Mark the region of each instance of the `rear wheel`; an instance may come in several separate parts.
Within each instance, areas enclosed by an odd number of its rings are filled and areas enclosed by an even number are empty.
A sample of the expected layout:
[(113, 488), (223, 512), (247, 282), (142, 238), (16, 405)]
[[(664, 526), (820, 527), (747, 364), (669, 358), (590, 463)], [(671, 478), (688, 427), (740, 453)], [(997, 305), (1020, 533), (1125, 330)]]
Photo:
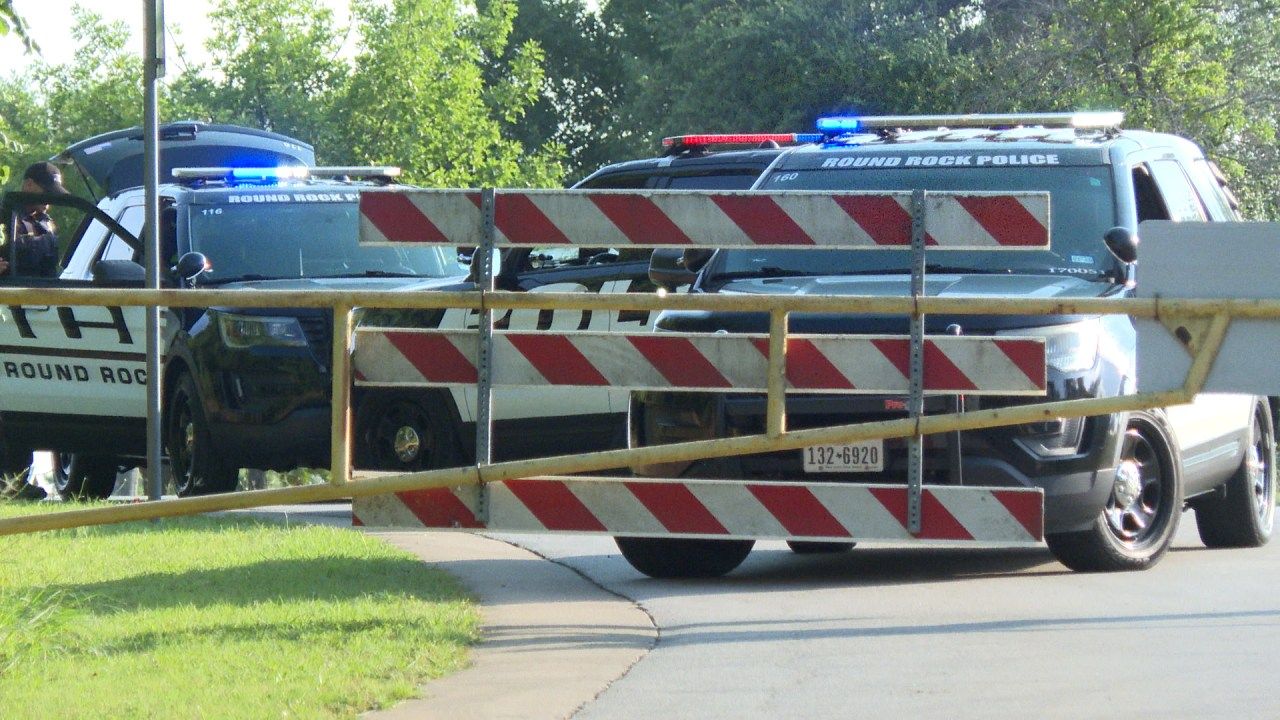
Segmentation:
[(1074, 570), (1099, 571), (1140, 570), (1153, 566), (1167, 550), (1175, 534), (1183, 503), (1181, 470), (1170, 435), (1152, 412), (1140, 411), (1131, 414), (1122, 442), (1120, 459), (1114, 472), (1112, 491), (1105, 506), (1090, 527), (1085, 531), (1047, 535), (1046, 540), (1050, 549), (1060, 562)]
[(55, 457), (55, 465), (53, 482), (60, 495), (65, 499), (85, 500), (96, 499), (104, 499), (110, 496), (115, 487), (120, 466), (115, 457), (109, 456), (57, 453)]
[(1195, 516), (1200, 537), (1207, 547), (1259, 547), (1269, 540), (1274, 525), (1276, 495), (1275, 440), (1271, 414), (1266, 401), (1258, 401), (1254, 408), (1247, 448), (1241, 465), (1218, 494), (1195, 501)]
[(746, 559), (754, 544), (754, 540), (712, 540), (677, 538), (650, 538), (616, 537), (615, 540), (624, 558), (638, 571), (653, 578), (708, 578), (722, 576), (736, 568)]
[(356, 412), (355, 423), (357, 436), (356, 465), (363, 469), (414, 471), (457, 466), (461, 454), (455, 431), (448, 415), (430, 395), (374, 393), (364, 398)]
[(170, 460), (177, 494), (183, 497), (235, 491), (238, 483), (238, 469), (218, 456), (213, 448), (207, 422), (192, 377), (184, 372), (177, 380), (165, 414), (166, 447)]

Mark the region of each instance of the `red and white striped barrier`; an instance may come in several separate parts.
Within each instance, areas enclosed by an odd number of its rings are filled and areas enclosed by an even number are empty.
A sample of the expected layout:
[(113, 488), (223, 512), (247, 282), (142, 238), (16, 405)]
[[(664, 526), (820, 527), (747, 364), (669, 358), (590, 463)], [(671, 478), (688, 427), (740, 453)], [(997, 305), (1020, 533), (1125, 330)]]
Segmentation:
[(1033, 543), (1043, 539), (1043, 498), (1040, 489), (1005, 489), (956, 486), (929, 486), (923, 494), (923, 525), (918, 536), (907, 531), (907, 489), (900, 485), (862, 485), (846, 483), (750, 482), (731, 480), (672, 480), (568, 477), (515, 480), (488, 484), (488, 520), (483, 522), (478, 512), (480, 490), (476, 487), (415, 491), (355, 499), (353, 506), (354, 523), (371, 527), (487, 529), (493, 531), (571, 533), (674, 537), (889, 541), (923, 540)]
[[(498, 245), (574, 245), (600, 247), (738, 247), (764, 245), (810, 248), (872, 249), (910, 246), (911, 237), (910, 193), (876, 193), (797, 191), (779, 193), (749, 192), (657, 191), (501, 190), (495, 193), (495, 238)], [(1049, 193), (987, 194), (927, 193), (925, 203), (927, 244), (938, 249), (1046, 249), (1049, 245)], [(366, 243), (436, 243), (474, 247), (482, 242), (481, 194), (476, 190), (376, 189), (360, 193), (360, 241)]]
[[(543, 386), (607, 386), (640, 389), (687, 389), (733, 391), (763, 391), (767, 388), (768, 342), (767, 336), (713, 334), (529, 333), (501, 332), (494, 335), (493, 384), (498, 385)], [(909, 391), (909, 338), (892, 336), (791, 335), (787, 338), (786, 361), (787, 390), (797, 391), (823, 390), (850, 393), (901, 394)], [(954, 336), (935, 336), (926, 338), (924, 364), (925, 392), (980, 394), (1044, 394), (1046, 381), (1044, 341), (1038, 338), (1002, 338)], [(353, 364), (358, 385), (471, 385), (478, 379), (476, 334), (464, 331), (408, 330), (359, 330)]]

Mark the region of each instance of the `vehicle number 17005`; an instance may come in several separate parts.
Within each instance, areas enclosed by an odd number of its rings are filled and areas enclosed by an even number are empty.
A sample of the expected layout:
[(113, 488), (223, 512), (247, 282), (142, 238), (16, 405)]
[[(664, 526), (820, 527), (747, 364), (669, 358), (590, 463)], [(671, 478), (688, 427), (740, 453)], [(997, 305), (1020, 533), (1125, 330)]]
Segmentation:
[(869, 440), (855, 443), (811, 446), (802, 449), (804, 471), (810, 473), (867, 472), (879, 472), (883, 471), (884, 453), (882, 440)]

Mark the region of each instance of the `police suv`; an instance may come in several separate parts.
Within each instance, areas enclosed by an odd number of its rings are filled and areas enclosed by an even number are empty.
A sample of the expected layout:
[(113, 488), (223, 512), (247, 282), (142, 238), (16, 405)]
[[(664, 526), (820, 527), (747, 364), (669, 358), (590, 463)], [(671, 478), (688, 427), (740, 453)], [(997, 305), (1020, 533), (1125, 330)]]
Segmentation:
[[(283, 135), (231, 126), (186, 122), (161, 127), (161, 176), (173, 180), (160, 185), (162, 266), (170, 268), (165, 283), (179, 287), (278, 289), (427, 289), (458, 284), (465, 273), (453, 252), (434, 248), (363, 247), (357, 244), (358, 188), (390, 182), (394, 168), (315, 168), (311, 146)], [(163, 313), (164, 381), (164, 443), (180, 496), (234, 490), (240, 467), (284, 469), (328, 464), (331, 319), (326, 310), (217, 307), (202, 309), (173, 309)], [(112, 492), (120, 469), (136, 466), (145, 458), (145, 398), (144, 309), (135, 307), (54, 306), (37, 302), (0, 308), (0, 426), (6, 470), (25, 466), (33, 450), (55, 450), (61, 461), (56, 483), (66, 496), (104, 497)], [(136, 128), (94, 137), (68, 148), (55, 160), (73, 166), (104, 193), (97, 205), (77, 197), (6, 193), (3, 218), (32, 205), (51, 203), (68, 243), (59, 277), (31, 277), (19, 266), (0, 283), (36, 287), (142, 287), (142, 133)]]
[[(1025, 298), (1121, 297), (1142, 290), (1137, 267), (1139, 222), (1151, 219), (1200, 222), (1237, 220), (1237, 204), (1217, 169), (1191, 141), (1169, 135), (1123, 129), (1119, 112), (1014, 116), (842, 117), (823, 119), (812, 136), (689, 136), (669, 139), (666, 157), (611, 166), (606, 173), (676, 171), (684, 165), (759, 161), (767, 153), (769, 165), (751, 187), (765, 190), (953, 191), (1050, 192), (1052, 249), (1041, 251), (949, 252), (927, 266), (926, 295)], [(1185, 406), (1088, 418), (1064, 419), (926, 438), (926, 482), (1044, 489), (1047, 545), (1064, 564), (1082, 570), (1142, 569), (1156, 563), (1169, 546), (1184, 508), (1193, 508), (1201, 538), (1209, 547), (1262, 545), (1272, 533), (1275, 507), (1274, 399), (1240, 395), (1201, 395)], [(870, 253), (754, 248), (718, 251), (708, 258), (656, 250), (650, 271), (655, 283), (668, 286), (690, 283), (696, 293), (908, 295), (911, 287), (911, 253), (905, 250)], [(1137, 391), (1134, 327), (1127, 316), (929, 316), (925, 332), (989, 336), (1038, 335), (1046, 340), (1049, 400), (1113, 396)], [(889, 440), (635, 469), (644, 476), (905, 483), (906, 441)], [(764, 432), (766, 398), (756, 395), (645, 391), (632, 398), (630, 440), (637, 446)], [(651, 575), (715, 574), (735, 568), (751, 549), (751, 541), (618, 538), (618, 544), (631, 564)], [(906, 416), (904, 397), (792, 395), (785, 401), (788, 425), (797, 429)], [(655, 323), (659, 332), (767, 333), (768, 314), (664, 311)], [(908, 334), (908, 318), (872, 315), (842, 316), (793, 313), (789, 328), (796, 333)], [(787, 148), (712, 152), (716, 143), (799, 141)], [(969, 398), (970, 410), (1038, 401), (1014, 397)], [(954, 411), (955, 398), (926, 397), (925, 413)], [(797, 551), (845, 549), (851, 544), (796, 545)]]
[[(406, 471), (453, 466), (474, 456), (476, 411), (474, 393), (459, 389), (358, 386), (353, 393), (355, 464), (362, 468)], [(493, 456), (496, 461), (625, 447), (629, 391), (609, 388), (522, 387), (501, 389), (493, 398)], [(570, 248), (550, 246), (507, 250), (500, 258), (496, 282), (500, 290), (533, 292), (654, 292), (657, 288), (650, 279), (650, 251), (625, 248)], [(581, 189), (749, 189), (776, 155), (776, 151), (734, 153), (731, 157), (689, 158), (675, 165), (657, 160), (602, 169), (574, 186)], [(496, 329), (557, 332), (580, 330), (632, 332), (652, 329), (653, 315), (646, 311), (617, 311), (511, 310), (495, 315)], [(473, 329), (479, 325), (477, 312), (451, 309), (428, 312), (365, 311), (361, 325)], [(450, 289), (476, 289), (474, 279)]]

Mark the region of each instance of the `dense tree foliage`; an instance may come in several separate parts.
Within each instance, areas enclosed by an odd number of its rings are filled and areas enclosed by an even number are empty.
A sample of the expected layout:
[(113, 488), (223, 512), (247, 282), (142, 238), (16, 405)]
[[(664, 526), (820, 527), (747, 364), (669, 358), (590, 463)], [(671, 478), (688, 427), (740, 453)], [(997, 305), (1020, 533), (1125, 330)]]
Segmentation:
[[(483, 12), (456, 0), (357, 0), (353, 5), (354, 29), (337, 28), (332, 12), (307, 0), (220, 0), (213, 11), (209, 66), (189, 65), (170, 74), (160, 99), (163, 119), (200, 119), (259, 127), (295, 136), (316, 145), (318, 161), (335, 164), (393, 164), (403, 167), (407, 180), (434, 185), (556, 185), (563, 175), (560, 147), (549, 140), (526, 146), (511, 131), (536, 99), (543, 80), (541, 49), (533, 41), (509, 48), (516, 5), (505, 0), (487, 3)], [(73, 38), (80, 51), (69, 63), (55, 64), (37, 59), (21, 73), (0, 79), (0, 118), (10, 142), (0, 144), (0, 167), (19, 167), (34, 159), (48, 157), (72, 143), (98, 133), (141, 124), (141, 70), (137, 55), (124, 48), (128, 33), (122, 25), (106, 23), (95, 13), (77, 9)], [(354, 58), (338, 52), (348, 31), (360, 40)], [(500, 78), (486, 82), (485, 72), (500, 67)]]

